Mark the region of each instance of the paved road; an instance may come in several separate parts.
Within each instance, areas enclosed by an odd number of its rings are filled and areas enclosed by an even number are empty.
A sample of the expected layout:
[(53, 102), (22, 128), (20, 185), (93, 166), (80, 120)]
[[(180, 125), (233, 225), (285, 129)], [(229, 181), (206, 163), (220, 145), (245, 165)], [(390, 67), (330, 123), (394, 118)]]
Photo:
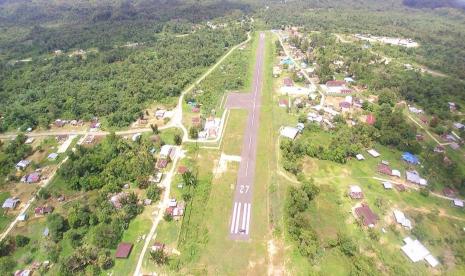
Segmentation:
[(251, 215), (253, 194), (253, 185), (255, 178), (256, 156), (259, 125), (259, 117), (261, 102), (261, 94), (263, 79), (263, 70), (264, 50), (265, 34), (260, 32), (258, 46), (256, 55), (257, 55), (252, 84), (253, 93), (245, 94), (230, 94), (226, 102), (226, 108), (231, 109), (239, 108), (248, 110), (249, 112), (244, 137), (241, 155), (241, 161), (239, 169), (232, 208), (232, 214), (230, 220), (230, 238), (234, 240), (248, 240), (250, 236)]

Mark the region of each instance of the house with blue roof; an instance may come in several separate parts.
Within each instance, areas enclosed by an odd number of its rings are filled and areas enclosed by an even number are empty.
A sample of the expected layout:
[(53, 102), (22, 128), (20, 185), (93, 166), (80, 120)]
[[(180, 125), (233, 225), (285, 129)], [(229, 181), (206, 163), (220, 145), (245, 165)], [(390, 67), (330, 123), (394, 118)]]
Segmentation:
[(415, 155), (411, 153), (407, 152), (404, 152), (402, 156), (402, 159), (407, 162), (411, 164), (416, 165), (420, 164), (419, 158)]

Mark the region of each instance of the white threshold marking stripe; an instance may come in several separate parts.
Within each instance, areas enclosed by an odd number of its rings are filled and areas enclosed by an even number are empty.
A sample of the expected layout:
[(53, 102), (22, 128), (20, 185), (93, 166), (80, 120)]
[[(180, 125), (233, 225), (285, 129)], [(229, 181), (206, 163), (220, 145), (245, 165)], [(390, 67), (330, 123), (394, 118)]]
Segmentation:
[(241, 204), (239, 201), (238, 206), (238, 210), (236, 220), (235, 222), (234, 233), (237, 233), (238, 231), (240, 217), (241, 211)]
[(248, 206), (249, 205), (247, 214), (246, 225), (245, 232), (247, 236), (249, 233), (250, 215), (251, 217), (251, 205), (249, 202)]
[(247, 212), (249, 204), (245, 203), (244, 205), (244, 209), (242, 219), (242, 223), (241, 230), (245, 230), (246, 222)]
[(236, 202), (235, 201), (234, 206), (233, 212), (231, 225), (230, 232), (233, 233), (234, 228), (236, 219), (237, 205), (239, 204)]

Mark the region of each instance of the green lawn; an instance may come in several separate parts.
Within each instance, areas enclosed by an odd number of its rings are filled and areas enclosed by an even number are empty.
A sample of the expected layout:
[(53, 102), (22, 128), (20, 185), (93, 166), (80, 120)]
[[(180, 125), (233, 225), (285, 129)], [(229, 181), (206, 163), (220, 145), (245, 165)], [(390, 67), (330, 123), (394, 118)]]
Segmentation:
[[(130, 222), (128, 229), (124, 233), (121, 242), (128, 242), (133, 243), (133, 248), (130, 255), (127, 259), (116, 259), (115, 264), (111, 271), (114, 275), (119, 275), (123, 276), (128, 275), (132, 275), (134, 271), (145, 241), (141, 239), (142, 236), (148, 234), (152, 226), (152, 214), (154, 207), (150, 206), (144, 209), (143, 213)], [(136, 241), (139, 239), (139, 242)]]

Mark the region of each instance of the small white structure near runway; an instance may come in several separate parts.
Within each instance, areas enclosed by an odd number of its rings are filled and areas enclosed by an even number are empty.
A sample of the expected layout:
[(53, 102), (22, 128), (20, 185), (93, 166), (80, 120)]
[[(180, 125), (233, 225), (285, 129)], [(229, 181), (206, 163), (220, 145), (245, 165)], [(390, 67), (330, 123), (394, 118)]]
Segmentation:
[(376, 150), (372, 149), (366, 151), (372, 156), (376, 158), (380, 156), (380, 155)]
[(365, 157), (361, 154), (357, 154), (356, 157), (357, 160), (360, 161), (365, 160)]
[(298, 129), (293, 127), (286, 126), (280, 129), (280, 135), (290, 139), (293, 140), (294, 140), (299, 132), (299, 130)]
[(421, 260), (424, 260), (433, 267), (436, 267), (439, 263), (430, 253), (428, 249), (423, 246), (418, 240), (413, 240), (412, 238), (408, 237), (404, 239), (405, 245), (401, 247), (401, 249), (407, 256), (412, 262), (417, 262)]

